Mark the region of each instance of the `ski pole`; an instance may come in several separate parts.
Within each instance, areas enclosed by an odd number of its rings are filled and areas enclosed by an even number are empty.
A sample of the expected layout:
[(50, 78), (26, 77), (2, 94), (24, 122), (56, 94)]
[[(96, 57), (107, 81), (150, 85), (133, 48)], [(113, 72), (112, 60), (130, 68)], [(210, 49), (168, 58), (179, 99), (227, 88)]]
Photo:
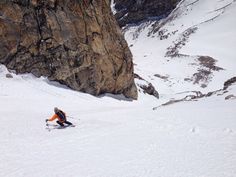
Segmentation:
[(73, 119), (80, 120), (80, 119), (69, 116), (66, 117)]

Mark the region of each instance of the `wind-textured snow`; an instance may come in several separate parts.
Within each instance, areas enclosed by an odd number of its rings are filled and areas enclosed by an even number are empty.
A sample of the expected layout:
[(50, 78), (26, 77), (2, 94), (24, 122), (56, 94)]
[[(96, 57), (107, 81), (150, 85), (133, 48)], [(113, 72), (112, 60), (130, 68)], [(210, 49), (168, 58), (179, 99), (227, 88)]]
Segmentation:
[[(12, 73), (13, 78), (5, 78), (9, 71), (0, 64), (0, 177), (236, 177), (236, 109), (236, 99), (224, 99), (228, 96), (236, 94), (236, 84), (230, 85), (226, 92), (221, 91), (209, 97), (205, 97), (191, 101), (185, 101), (165, 106), (159, 106), (168, 101), (182, 98), (192, 91), (200, 91), (205, 93), (223, 88), (223, 83), (235, 75), (235, 37), (236, 33), (234, 20), (236, 7), (234, 1), (203, 0), (195, 1), (186, 0), (181, 2), (177, 8), (171, 15), (177, 17), (164, 23), (160, 30), (165, 29), (172, 34), (168, 39), (160, 40), (156, 32), (147, 36), (152, 27), (144, 23), (142, 27), (130, 27), (126, 32), (126, 36), (134, 56), (135, 72), (156, 86), (160, 94), (160, 100), (140, 92), (138, 101), (130, 101), (120, 95), (116, 96), (109, 94), (97, 97), (74, 91), (56, 83), (50, 82), (45, 78), (36, 78), (31, 75), (16, 75)], [(193, 75), (199, 68), (196, 59), (198, 55), (210, 56), (218, 61), (216, 65), (225, 69), (220, 71), (214, 71), (207, 87), (203, 88), (184, 79)], [(45, 120), (53, 115), (53, 109), (56, 105), (69, 115), (68, 120), (74, 123), (77, 127), (47, 130), (45, 124)], [(179, 53), (187, 56), (165, 57), (167, 48), (179, 39), (184, 31), (193, 25), (198, 27), (195, 33), (191, 34), (184, 46), (179, 49)], [(136, 79), (137, 83), (143, 82)], [(175, 34), (171, 33), (178, 30)]]

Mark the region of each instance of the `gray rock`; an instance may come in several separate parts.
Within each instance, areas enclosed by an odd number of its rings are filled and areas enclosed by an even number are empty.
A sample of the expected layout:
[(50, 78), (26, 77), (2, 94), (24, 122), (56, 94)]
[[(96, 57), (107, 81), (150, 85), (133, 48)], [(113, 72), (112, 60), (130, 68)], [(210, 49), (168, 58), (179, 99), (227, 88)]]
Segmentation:
[(121, 27), (125, 26), (127, 24), (136, 24), (144, 20), (153, 19), (159, 20), (165, 17), (175, 8), (177, 4), (180, 0), (114, 0), (115, 6), (115, 8), (117, 12), (115, 16), (118, 22)]
[(232, 94), (227, 96), (226, 95), (225, 100), (236, 99), (236, 96)]
[(13, 75), (9, 73), (7, 73), (6, 76), (6, 78), (13, 78)]
[(135, 79), (139, 79), (137, 80), (143, 81), (142, 84), (137, 84), (139, 88), (140, 87), (143, 92), (143, 93), (151, 95), (157, 98), (158, 100), (159, 98), (159, 94), (157, 90), (155, 88), (151, 83), (147, 81), (137, 74), (134, 74)]
[(157, 98), (159, 99), (159, 94), (151, 83), (147, 84), (149, 85), (143, 85), (139, 86), (144, 90), (144, 93), (146, 93), (150, 95), (152, 95)]

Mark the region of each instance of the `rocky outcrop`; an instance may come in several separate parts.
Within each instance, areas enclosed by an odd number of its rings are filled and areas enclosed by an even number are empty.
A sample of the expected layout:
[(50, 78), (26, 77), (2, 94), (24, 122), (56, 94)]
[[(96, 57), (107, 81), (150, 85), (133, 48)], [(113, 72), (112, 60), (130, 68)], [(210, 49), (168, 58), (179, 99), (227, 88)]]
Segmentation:
[(236, 99), (236, 96), (232, 94), (227, 96), (226, 95), (225, 100), (232, 100)]
[(151, 83), (144, 79), (140, 76), (138, 74), (134, 74), (135, 79), (137, 79), (137, 84), (139, 92), (144, 92), (142, 93), (146, 94), (156, 97), (158, 100), (159, 98), (159, 94), (155, 88), (152, 84), (153, 83)]
[(180, 0), (114, 0), (115, 8), (116, 12), (115, 16), (118, 22), (121, 27), (125, 26), (127, 24), (135, 24), (144, 20), (150, 19), (154, 19), (158, 20), (163, 18), (167, 16), (176, 6), (177, 4)]
[(109, 0), (13, 0), (9, 1), (2, 0), (0, 3), (0, 62), (18, 73), (32, 73), (36, 76), (45, 76), (54, 81), (57, 81), (68, 86), (73, 89), (96, 95), (103, 93), (113, 93), (118, 94), (122, 93), (127, 97), (137, 99), (137, 90), (134, 81), (132, 56), (127, 44), (114, 18), (111, 13)]
[(229, 79), (225, 82), (224, 83), (224, 87), (223, 88), (224, 90), (228, 89), (228, 87), (236, 83), (236, 77), (233, 77)]

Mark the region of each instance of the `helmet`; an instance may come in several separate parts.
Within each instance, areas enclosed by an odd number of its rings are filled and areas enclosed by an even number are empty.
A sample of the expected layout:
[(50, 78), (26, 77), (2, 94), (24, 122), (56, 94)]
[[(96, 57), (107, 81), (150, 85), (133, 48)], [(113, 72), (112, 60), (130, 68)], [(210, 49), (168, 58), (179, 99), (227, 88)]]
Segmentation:
[(55, 114), (56, 113), (60, 112), (59, 111), (59, 110), (56, 106), (54, 109)]

